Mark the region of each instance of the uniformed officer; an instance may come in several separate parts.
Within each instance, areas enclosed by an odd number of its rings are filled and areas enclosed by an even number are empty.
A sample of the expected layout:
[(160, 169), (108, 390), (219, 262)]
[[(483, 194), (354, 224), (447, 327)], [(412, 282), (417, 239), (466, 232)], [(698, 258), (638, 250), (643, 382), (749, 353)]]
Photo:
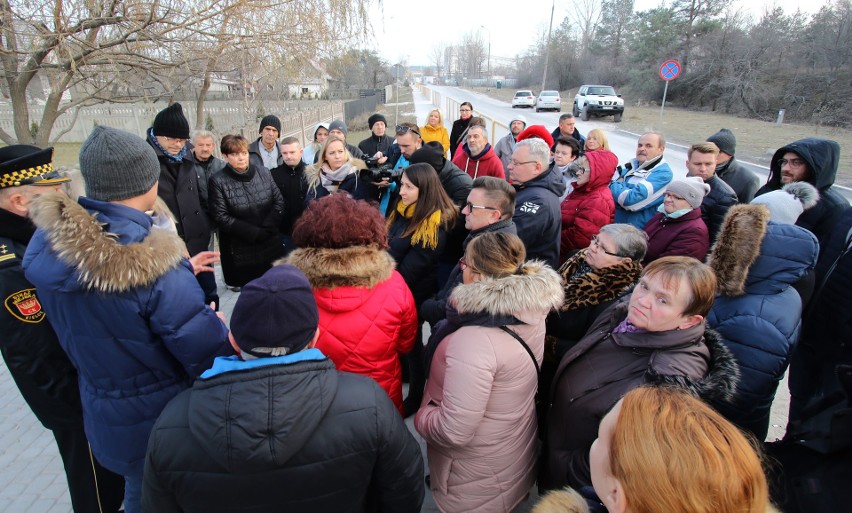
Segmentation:
[(74, 513), (117, 512), (123, 500), (124, 478), (105, 469), (93, 458), (84, 432), (80, 397), (76, 371), (59, 344), (56, 336), (43, 311), (35, 290), (25, 277), (20, 263), (35, 228), (27, 217), (31, 199), (45, 191), (60, 189), (69, 179), (55, 171), (52, 164), (53, 148), (43, 149), (28, 145), (11, 145), (0, 149), (0, 300), (4, 301), (0, 313), (0, 351), (13, 378), (26, 401), (40, 422), (54, 434), (64, 465)]

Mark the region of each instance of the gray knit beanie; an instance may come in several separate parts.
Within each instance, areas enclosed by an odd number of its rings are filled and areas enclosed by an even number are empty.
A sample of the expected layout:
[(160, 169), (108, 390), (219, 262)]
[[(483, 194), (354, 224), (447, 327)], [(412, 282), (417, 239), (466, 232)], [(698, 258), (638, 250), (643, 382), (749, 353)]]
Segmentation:
[(344, 135), (348, 135), (348, 130), (347, 126), (345, 122), (341, 120), (333, 120), (329, 126), (328, 130), (331, 131), (336, 130), (340, 130)]
[(729, 129), (723, 128), (716, 133), (707, 138), (707, 142), (713, 142), (719, 149), (719, 150), (731, 156), (735, 156), (736, 146), (736, 139), (733, 133)]
[(806, 182), (796, 182), (785, 185), (782, 189), (773, 191), (760, 195), (752, 200), (750, 204), (762, 204), (769, 208), (771, 220), (779, 223), (790, 224), (795, 224), (802, 213), (811, 208), (819, 201), (819, 192), (814, 186)]
[(159, 179), (160, 165), (154, 149), (143, 139), (126, 131), (99, 125), (92, 132), (81, 146), (79, 158), (80, 168), (85, 184), (86, 197), (102, 201), (118, 201), (142, 195), (149, 191)]
[(703, 182), (702, 178), (696, 177), (687, 177), (680, 179), (674, 180), (666, 186), (666, 192), (671, 192), (681, 197), (688, 202), (693, 209), (700, 207), (704, 198), (710, 191), (710, 186)]

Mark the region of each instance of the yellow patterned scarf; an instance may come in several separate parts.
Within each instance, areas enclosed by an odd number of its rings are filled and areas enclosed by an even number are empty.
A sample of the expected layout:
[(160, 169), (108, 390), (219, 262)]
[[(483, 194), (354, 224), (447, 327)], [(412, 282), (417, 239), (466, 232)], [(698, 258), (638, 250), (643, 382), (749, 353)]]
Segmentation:
[[(441, 210), (436, 210), (419, 225), (414, 231), (411, 238), (412, 245), (419, 244), (424, 247), (432, 249), (437, 248), (439, 230), (441, 223)], [(396, 213), (407, 219), (412, 219), (415, 209), (416, 203), (406, 206), (402, 201), (398, 201), (396, 208)], [(391, 218), (390, 222), (394, 221)]]

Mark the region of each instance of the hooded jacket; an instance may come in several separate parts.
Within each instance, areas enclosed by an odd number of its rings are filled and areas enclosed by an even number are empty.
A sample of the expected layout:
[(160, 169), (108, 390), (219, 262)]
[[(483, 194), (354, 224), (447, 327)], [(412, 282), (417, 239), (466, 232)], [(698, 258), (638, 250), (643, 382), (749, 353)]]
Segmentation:
[(415, 428), (426, 439), (433, 497), (442, 511), (510, 512), (521, 502), (535, 481), (537, 430), (534, 401), (537, 385), (536, 365), (518, 340), (500, 329), (506, 318), (513, 318), (508, 328), (525, 340), (540, 366), (544, 347), (544, 323), (547, 312), (562, 303), (562, 292), (556, 272), (539, 262), (529, 262), (522, 273), (498, 279), (490, 278), (456, 287), (450, 301), (457, 315), (445, 321), (457, 324), (457, 329), (441, 340), (435, 351), (422, 405), (415, 419)]
[(498, 140), (494, 147), (495, 155), (500, 159), (504, 172), (504, 176), (509, 177), (508, 167), (516, 145), (516, 136), (510, 132)]
[(195, 255), (200, 252), (208, 249), (211, 236), (211, 217), (206, 199), (202, 197), (200, 189), (194, 156), (190, 144), (181, 162), (175, 162), (168, 158), (163, 151), (151, 142), (149, 137), (148, 141), (154, 150), (160, 163), (160, 175), (158, 185), (158, 195), (166, 204), (175, 217), (177, 232), (186, 245), (190, 255)]
[(570, 252), (588, 247), (592, 237), (598, 234), (602, 226), (613, 222), (615, 213), (615, 204), (608, 186), (618, 163), (617, 156), (606, 149), (585, 153), (590, 165), (589, 181), (582, 185), (574, 185), (574, 189), (561, 204), (561, 217), (562, 221), (560, 251), (560, 261), (564, 261)]
[(333, 363), (315, 348), (288, 355), (243, 362), (235, 358), (217, 359), (214, 367), (168, 405), (153, 430), (144, 473), (143, 511), (162, 513), (228, 513), (239, 511), (338, 512), (344, 513), (385, 512), (409, 513), (420, 510), (423, 498), (423, 463), (420, 448), (382, 389), (368, 378), (335, 370)]
[(312, 286), (319, 311), (320, 337), (315, 346), (331, 358), (338, 370), (364, 375), (373, 378), (387, 393), (402, 413), (402, 378), (399, 354), (410, 352), (414, 344), (418, 326), (416, 309), (413, 297), (401, 275), (394, 269), (395, 263), (387, 252), (373, 247), (356, 246), (341, 249), (319, 248), (299, 248), (292, 253), (286, 261), (297, 267), (305, 274)]
[(794, 152), (804, 160), (811, 172), (806, 181), (812, 184), (819, 190), (820, 200), (815, 206), (805, 211), (795, 224), (813, 232), (823, 245), (845, 209), (849, 207), (849, 202), (832, 187), (835, 181), (840, 157), (840, 145), (834, 141), (816, 138), (807, 138), (792, 143), (777, 150), (773, 156), (770, 166), (770, 174), (766, 184), (757, 191), (756, 196), (782, 188), (781, 177), (781, 167), (778, 161), (788, 152)]
[(684, 387), (706, 401), (723, 402), (733, 397), (738, 377), (737, 365), (731, 353), (721, 341), (719, 335), (705, 326), (704, 321), (688, 329), (656, 332), (613, 333), (614, 329), (627, 317), (628, 297), (604, 311), (590, 328), (586, 336), (566, 353), (559, 364), (551, 388), (551, 408), (548, 418), (543, 473), (539, 485), (550, 490), (568, 485), (577, 488), (590, 485), (589, 449), (596, 437), (600, 420), (625, 393), (643, 384), (664, 384)]
[(523, 183), (512, 183), (517, 192), (515, 212), (513, 220), (517, 227), (517, 232), (525, 245), (528, 260), (537, 259), (542, 260), (556, 270), (558, 266), (561, 230), (561, 213), (559, 199), (565, 189), (565, 184), (560, 173), (552, 167), (530, 181)]
[(703, 262), (710, 250), (709, 233), (706, 225), (703, 221), (700, 208), (696, 208), (681, 217), (672, 219), (659, 212), (649, 220), (643, 229), (648, 237), (648, 245), (646, 255), (643, 261), (645, 265), (657, 259), (667, 256), (689, 256)]
[(714, 248), (710, 263), (718, 279), (718, 293), (706, 322), (722, 336), (722, 342), (731, 350), (740, 368), (741, 378), (732, 402), (714, 405), (728, 420), (753, 433), (758, 440), (765, 440), (768, 430), (771, 407), (778, 384), (784, 373), (797, 340), (801, 323), (802, 301), (792, 285), (815, 267), (818, 251), (817, 239), (807, 230), (793, 225), (770, 222), (768, 209), (751, 205), (739, 205), (731, 209)]
[(662, 155), (658, 161), (649, 168), (641, 169), (638, 161), (634, 159), (618, 169), (618, 177), (610, 183), (610, 190), (616, 203), (615, 222), (631, 224), (641, 230), (657, 212), (657, 207), (663, 203), (663, 195), (667, 185), (673, 180), (673, 172)]
[(173, 231), (153, 227), (150, 215), (120, 204), (102, 202), (81, 197), (78, 204), (62, 193), (46, 193), (33, 200), (31, 215), (38, 230), (31, 241), (23, 263), (27, 278), (36, 286), (42, 303), (66, 353), (78, 371), (85, 430), (95, 457), (107, 468), (120, 475), (134, 475), (141, 471), (150, 429), (168, 401), (191, 384), (191, 380), (209, 366), (215, 356), (233, 353), (227, 340), (228, 329), (204, 301), (204, 296), (184, 255), (184, 245)]
[(500, 160), (489, 143), (487, 143), (484, 150), (477, 155), (472, 155), (467, 143), (461, 146), (462, 149), (453, 156), (452, 162), (474, 179), (480, 176), (491, 176), (505, 179), (505, 175), (502, 164)]

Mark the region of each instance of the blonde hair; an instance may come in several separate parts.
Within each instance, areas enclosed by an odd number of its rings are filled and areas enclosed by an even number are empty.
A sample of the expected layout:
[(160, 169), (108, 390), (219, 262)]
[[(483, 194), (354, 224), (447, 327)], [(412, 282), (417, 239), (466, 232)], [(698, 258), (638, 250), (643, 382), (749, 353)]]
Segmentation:
[(316, 165), (320, 167), (327, 162), (326, 157), (326, 153), (327, 149), (331, 143), (336, 142), (340, 142), (343, 146), (345, 157), (345, 161), (348, 162), (352, 159), (351, 155), (344, 140), (339, 137), (333, 136), (329, 136), (324, 142), (319, 151), (320, 155)]
[(523, 265), (526, 258), (526, 252), (524, 244), (517, 235), (503, 232), (488, 232), (480, 235), (471, 240), (466, 249), (465, 258), (469, 266), (477, 272), (486, 277), (501, 278), (519, 273), (523, 270)]
[(762, 513), (772, 510), (769, 503), (767, 483), (755, 443), (746, 438), (740, 430), (707, 405), (682, 390), (646, 387), (634, 389), (625, 395), (610, 441), (609, 461), (611, 475), (621, 483), (629, 510), (634, 513)]
[[(598, 128), (596, 128), (589, 131), (586, 137), (586, 141), (592, 134), (600, 144), (600, 149), (611, 151), (608, 143), (608, 139), (604, 131)], [(586, 145), (584, 141), (584, 150), (586, 150)]]
[(425, 125), (423, 126), (430, 126), (429, 123), (429, 117), (430, 117), (432, 113), (437, 113), (438, 117), (438, 124), (436, 128), (438, 127), (442, 127), (443, 125), (443, 117), (441, 112), (440, 109), (432, 109), (427, 116)]

